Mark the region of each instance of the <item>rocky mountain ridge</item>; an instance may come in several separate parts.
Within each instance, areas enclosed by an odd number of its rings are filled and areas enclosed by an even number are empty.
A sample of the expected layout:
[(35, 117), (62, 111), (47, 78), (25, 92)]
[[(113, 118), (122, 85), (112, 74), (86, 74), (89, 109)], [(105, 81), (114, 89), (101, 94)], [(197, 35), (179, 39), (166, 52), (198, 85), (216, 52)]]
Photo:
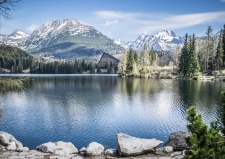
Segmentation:
[[(176, 48), (178, 46), (182, 47), (184, 38), (176, 34), (174, 31), (164, 30), (154, 35), (150, 35), (142, 34), (134, 41), (125, 42), (119, 39), (111, 39), (103, 34), (97, 30), (92, 26), (85, 25), (81, 23), (74, 19), (65, 19), (62, 21), (57, 20), (55, 21), (49, 21), (44, 24), (30, 34), (28, 34), (23, 31), (19, 29), (8, 35), (0, 35), (0, 42), (9, 45), (18, 47), (38, 57), (44, 57), (42, 56), (53, 57), (59, 59), (87, 58), (92, 58), (99, 59), (103, 52), (108, 53), (113, 55), (119, 57), (125, 49), (129, 49), (131, 48), (138, 51), (142, 50), (145, 44), (147, 44), (147, 49), (152, 49), (159, 51), (168, 51), (173, 52)], [(199, 37), (196, 41), (200, 41), (203, 38)], [(220, 34), (218, 33), (214, 35), (216, 37)]]
[(104, 35), (93, 27), (79, 23), (76, 19), (66, 19), (62, 21), (57, 20), (55, 21), (49, 21), (44, 24), (39, 28), (35, 30), (30, 34), (28, 34), (19, 29), (15, 30), (13, 33), (6, 36), (4, 35), (0, 35), (0, 39), (1, 43), (8, 44), (6, 45), (16, 46), (34, 55), (39, 56), (53, 56), (57, 59), (85, 58), (92, 57), (100, 56), (104, 52), (114, 54), (122, 52), (123, 48), (115, 43), (113, 40)]
[(183, 42), (183, 38), (182, 37), (177, 35), (172, 31), (166, 30), (164, 30), (154, 35), (147, 35), (143, 34), (138, 37), (135, 41), (131, 41), (127, 42), (127, 43), (119, 39), (114, 39), (114, 42), (123, 47), (127, 49), (131, 48), (135, 50), (142, 50), (144, 46), (144, 44), (147, 44), (147, 49), (149, 49), (149, 51), (152, 47), (154, 50), (161, 51), (159, 50), (168, 51), (174, 51), (177, 46), (182, 46)]

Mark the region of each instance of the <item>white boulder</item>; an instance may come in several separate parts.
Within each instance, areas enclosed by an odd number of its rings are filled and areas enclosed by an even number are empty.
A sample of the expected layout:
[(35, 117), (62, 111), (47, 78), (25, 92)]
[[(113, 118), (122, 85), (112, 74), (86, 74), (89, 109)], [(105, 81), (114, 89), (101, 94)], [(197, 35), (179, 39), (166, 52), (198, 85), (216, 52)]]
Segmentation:
[(78, 152), (77, 148), (70, 142), (65, 142), (59, 141), (54, 143), (52, 142), (45, 143), (43, 144), (38, 146), (36, 149), (46, 153), (50, 153), (61, 156), (69, 156), (71, 154), (77, 154)]
[(87, 150), (87, 148), (86, 147), (82, 147), (79, 151), (80, 152), (86, 152)]
[(70, 154), (77, 154), (78, 153), (78, 149), (70, 142), (65, 142), (59, 141), (55, 143), (56, 147), (61, 148), (65, 151), (66, 151)]
[(15, 139), (15, 137), (8, 133), (3, 131), (0, 131), (0, 145), (2, 144), (3, 146), (7, 146), (7, 149), (11, 150), (22, 149), (23, 149), (23, 147), (22, 143)]
[(96, 142), (94, 142), (90, 143), (87, 147), (87, 149), (86, 154), (90, 156), (102, 155), (101, 154), (103, 153), (104, 149), (103, 145), (100, 144)]
[(56, 147), (55, 143), (50, 142), (46, 142), (48, 143), (45, 143), (41, 145), (40, 144), (37, 148), (36, 146), (36, 149), (46, 153), (54, 153)]
[(163, 141), (157, 140), (155, 138), (151, 139), (146, 139), (134, 137), (128, 135), (126, 134), (120, 133), (116, 135), (117, 139), (117, 147), (119, 155), (124, 156), (134, 156), (143, 154), (154, 151), (156, 147), (163, 143)]
[(12, 141), (12, 143), (11, 141), (7, 147), (7, 150), (16, 150), (16, 145), (15, 141)]

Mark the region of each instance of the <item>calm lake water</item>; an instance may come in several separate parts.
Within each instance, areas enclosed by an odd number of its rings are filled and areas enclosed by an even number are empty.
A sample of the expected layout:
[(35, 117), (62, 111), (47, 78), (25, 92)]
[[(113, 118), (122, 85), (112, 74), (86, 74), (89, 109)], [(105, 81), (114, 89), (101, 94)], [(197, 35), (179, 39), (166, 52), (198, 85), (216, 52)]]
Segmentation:
[(221, 91), (225, 91), (225, 82), (198, 81), (178, 80), (168, 80), (146, 79), (120, 78), (116, 76), (78, 75), (61, 75), (57, 76), (51, 75), (45, 75), (41, 76), (31, 76), (31, 84), (27, 89), (20, 92), (12, 92), (0, 94), (0, 107), (4, 112), (0, 120), (0, 130), (5, 131), (13, 135), (26, 146), (32, 149), (43, 143), (51, 141), (71, 141), (78, 149), (94, 141), (101, 143), (107, 148), (116, 148), (116, 133), (126, 133), (137, 137), (150, 138), (156, 138), (165, 142), (171, 132), (181, 130), (186, 130), (186, 109), (193, 105), (197, 106), (197, 111), (202, 114), (203, 120), (208, 124), (212, 121), (218, 118), (220, 98)]

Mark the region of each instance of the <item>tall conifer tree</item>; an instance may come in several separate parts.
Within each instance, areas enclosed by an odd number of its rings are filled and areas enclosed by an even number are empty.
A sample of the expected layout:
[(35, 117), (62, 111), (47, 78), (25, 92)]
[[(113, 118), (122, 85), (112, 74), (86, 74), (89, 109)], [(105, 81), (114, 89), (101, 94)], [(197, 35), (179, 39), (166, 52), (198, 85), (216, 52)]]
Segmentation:
[(225, 65), (225, 25), (224, 23), (223, 36), (222, 34), (223, 38), (222, 37), (223, 41), (222, 39), (223, 42), (223, 65)]
[(181, 51), (181, 55), (179, 61), (179, 72), (183, 74), (184, 77), (187, 76), (187, 64), (188, 50), (188, 34), (186, 33), (184, 41), (184, 45)]
[(190, 75), (191, 77), (195, 75), (199, 72), (200, 69), (199, 62), (196, 49), (196, 41), (194, 33), (191, 39), (190, 49), (191, 59), (190, 58), (191, 62), (190, 60), (191, 66), (191, 71)]
[(221, 30), (219, 38), (219, 40), (216, 52), (215, 60), (219, 70), (223, 63), (223, 57), (224, 51), (223, 46), (224, 48), (223, 43), (223, 38), (222, 40), (223, 36), (222, 38), (223, 32), (223, 30)]
[(133, 65), (135, 61), (134, 58), (134, 52), (131, 48), (128, 52), (127, 59), (126, 69), (126, 73), (129, 75), (131, 75), (133, 70)]
[(149, 72), (150, 59), (149, 54), (147, 50), (147, 45), (145, 42), (143, 49), (140, 53), (140, 60), (141, 72), (140, 70), (141, 74), (145, 74)]
[(118, 74), (122, 76), (126, 75), (127, 61), (127, 54), (125, 50), (123, 54), (123, 55), (118, 65)]

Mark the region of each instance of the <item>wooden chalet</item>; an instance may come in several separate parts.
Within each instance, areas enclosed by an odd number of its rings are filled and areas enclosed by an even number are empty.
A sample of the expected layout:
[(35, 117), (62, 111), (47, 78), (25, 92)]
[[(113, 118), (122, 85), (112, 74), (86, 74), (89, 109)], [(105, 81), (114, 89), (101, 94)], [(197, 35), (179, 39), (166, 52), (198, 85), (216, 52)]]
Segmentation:
[(117, 66), (119, 62), (119, 60), (113, 56), (107, 53), (103, 53), (103, 54), (98, 64), (100, 68), (105, 68), (107, 63), (111, 63), (111, 62), (115, 65)]

